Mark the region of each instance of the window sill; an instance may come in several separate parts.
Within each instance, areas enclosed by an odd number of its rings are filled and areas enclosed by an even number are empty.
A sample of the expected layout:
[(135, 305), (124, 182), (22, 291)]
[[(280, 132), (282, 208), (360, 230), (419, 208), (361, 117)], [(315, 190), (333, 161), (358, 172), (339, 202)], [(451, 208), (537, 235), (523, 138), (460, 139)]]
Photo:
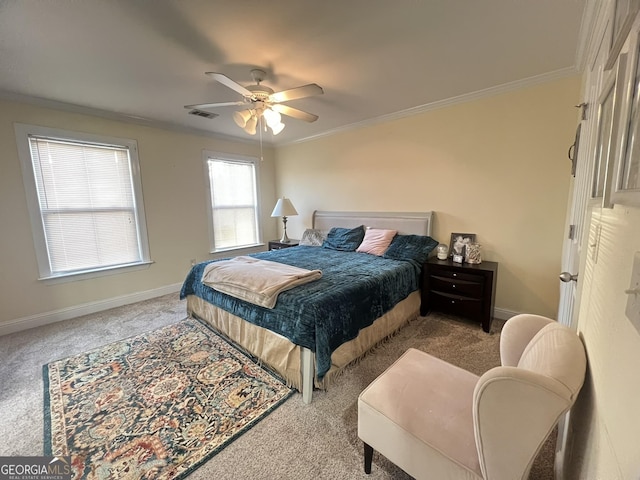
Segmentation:
[(230, 252), (237, 252), (246, 251), (249, 253), (256, 251), (262, 251), (266, 247), (266, 243), (257, 243), (257, 244), (241, 246), (242, 247), (232, 247), (221, 249), (217, 249), (210, 251), (211, 254), (216, 255), (222, 254), (226, 254)]
[(53, 284), (70, 282), (89, 279), (135, 271), (146, 269), (155, 262), (150, 260), (131, 264), (123, 265), (79, 271), (40, 277), (38, 280), (48, 284)]

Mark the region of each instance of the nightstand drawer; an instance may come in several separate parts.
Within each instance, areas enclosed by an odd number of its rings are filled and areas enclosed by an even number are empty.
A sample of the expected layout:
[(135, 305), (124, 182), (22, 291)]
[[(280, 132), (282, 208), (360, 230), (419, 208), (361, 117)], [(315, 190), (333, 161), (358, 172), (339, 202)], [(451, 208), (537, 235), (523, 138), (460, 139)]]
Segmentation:
[(471, 282), (482, 283), (484, 280), (482, 275), (471, 273), (466, 273), (455, 271), (440, 269), (436, 271), (432, 272), (432, 275), (437, 275), (438, 278), (456, 280)]
[(491, 325), (494, 303), (498, 266), (496, 262), (484, 261), (480, 264), (454, 263), (451, 259), (441, 260), (431, 256), (423, 265), (422, 278), (422, 292), (420, 314), (424, 315), (433, 310), (453, 314), (480, 322), (484, 331), (489, 333)]
[[(483, 278), (478, 276), (458, 274), (457, 276), (444, 276), (439, 274), (430, 276), (430, 288), (433, 290), (456, 294), (469, 296), (477, 299), (482, 297), (483, 293)], [(466, 279), (461, 278), (466, 276)]]
[(483, 302), (481, 298), (476, 299), (434, 290), (432, 290), (430, 300), (433, 309), (467, 317), (479, 317), (482, 313)]

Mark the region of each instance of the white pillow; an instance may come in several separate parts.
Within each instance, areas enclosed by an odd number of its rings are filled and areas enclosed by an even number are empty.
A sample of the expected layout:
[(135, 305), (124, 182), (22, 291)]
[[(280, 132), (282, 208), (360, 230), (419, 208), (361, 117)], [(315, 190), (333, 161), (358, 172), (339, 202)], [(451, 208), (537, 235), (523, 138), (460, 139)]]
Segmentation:
[(306, 229), (303, 233), (301, 240), (300, 239), (299, 245), (308, 246), (322, 246), (324, 241), (327, 236), (327, 232), (322, 230), (314, 229)]
[(358, 252), (366, 253), (379, 256), (382, 256), (389, 246), (398, 232), (395, 230), (391, 230), (368, 228), (365, 232), (364, 240), (356, 250)]

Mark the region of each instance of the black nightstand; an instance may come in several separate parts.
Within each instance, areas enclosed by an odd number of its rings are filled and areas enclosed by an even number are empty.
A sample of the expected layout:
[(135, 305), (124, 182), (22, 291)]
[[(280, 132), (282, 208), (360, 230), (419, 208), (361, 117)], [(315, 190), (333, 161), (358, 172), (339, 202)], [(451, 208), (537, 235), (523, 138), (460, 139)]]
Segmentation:
[(291, 239), (288, 241), (290, 242), (284, 243), (279, 240), (272, 240), (268, 242), (268, 249), (271, 250), (277, 250), (292, 247), (298, 246), (299, 244), (299, 240)]
[(433, 310), (457, 315), (480, 322), (484, 331), (489, 333), (493, 314), (498, 267), (498, 263), (485, 261), (479, 264), (455, 263), (450, 260), (438, 260), (437, 257), (432, 257), (423, 265), (422, 282), (421, 315), (424, 315)]

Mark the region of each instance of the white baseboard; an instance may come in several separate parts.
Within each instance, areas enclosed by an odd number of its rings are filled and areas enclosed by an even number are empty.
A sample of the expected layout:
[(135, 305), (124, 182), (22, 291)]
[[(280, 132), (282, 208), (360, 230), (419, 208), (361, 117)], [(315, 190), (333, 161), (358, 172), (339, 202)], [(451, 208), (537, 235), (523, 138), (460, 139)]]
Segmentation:
[[(45, 313), (20, 318), (4, 323), (0, 325), (0, 336), (9, 334), (89, 314), (95, 313), (117, 307), (146, 300), (168, 294), (174, 293), (180, 291), (183, 283), (178, 283), (154, 289), (125, 295), (95, 302), (92, 302)], [(493, 317), (502, 320), (506, 320), (520, 313), (504, 309), (494, 308)]]
[(78, 305), (57, 310), (15, 319), (0, 325), (0, 336), (41, 326), (89, 314), (95, 313), (113, 308), (146, 300), (164, 295), (179, 292), (182, 286), (182, 282), (176, 284), (168, 285), (154, 289), (125, 295), (103, 300)]
[(493, 313), (493, 318), (503, 320), (507, 320), (512, 317), (519, 314), (521, 312), (516, 312), (504, 309), (498, 308), (494, 308)]

